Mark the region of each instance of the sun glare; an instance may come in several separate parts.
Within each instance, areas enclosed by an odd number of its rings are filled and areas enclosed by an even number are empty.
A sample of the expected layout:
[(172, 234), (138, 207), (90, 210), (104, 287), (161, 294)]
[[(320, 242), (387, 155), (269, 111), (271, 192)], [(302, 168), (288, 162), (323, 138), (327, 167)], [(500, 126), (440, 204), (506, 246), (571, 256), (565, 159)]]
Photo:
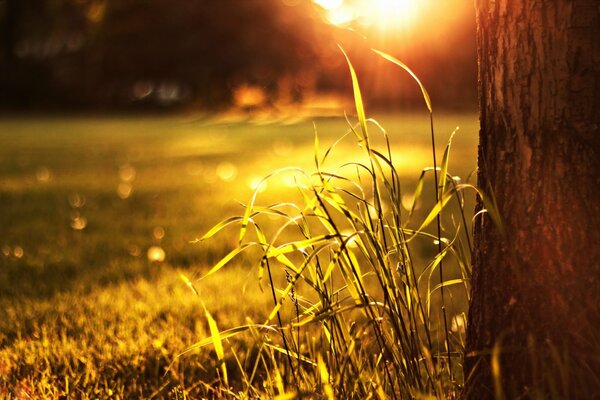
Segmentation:
[(343, 4), (344, 0), (314, 0), (314, 4), (315, 3), (327, 10), (331, 10), (335, 9), (339, 7)]
[(386, 31), (404, 29), (410, 28), (417, 21), (425, 0), (313, 0), (313, 2), (324, 9), (325, 16), (330, 23), (337, 26), (345, 26), (352, 22), (357, 22), (362, 25), (367, 26), (371, 26), (382, 31)]

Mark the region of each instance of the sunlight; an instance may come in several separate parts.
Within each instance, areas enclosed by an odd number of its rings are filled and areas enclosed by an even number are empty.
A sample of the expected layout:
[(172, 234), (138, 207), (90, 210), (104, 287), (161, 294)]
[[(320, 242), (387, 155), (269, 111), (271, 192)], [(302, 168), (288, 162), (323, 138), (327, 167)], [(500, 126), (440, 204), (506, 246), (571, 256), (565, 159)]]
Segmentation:
[(325, 12), (325, 16), (329, 23), (338, 26), (344, 26), (355, 21), (364, 26), (372, 26), (381, 31), (390, 31), (412, 27), (418, 20), (425, 2), (424, 0), (313, 0), (314, 3), (322, 7)]
[(330, 10), (335, 9), (339, 7), (343, 4), (344, 0), (314, 0), (314, 4), (315, 3), (320, 6), (327, 10)]
[(159, 263), (163, 262), (166, 258), (166, 254), (164, 250), (159, 246), (153, 246), (148, 249), (147, 253), (147, 257), (150, 262)]
[(397, 27), (408, 27), (417, 20), (420, 5), (423, 2), (412, 0), (377, 0), (372, 3), (373, 5), (365, 8), (365, 12), (370, 12), (372, 15), (366, 15), (368, 19), (371, 19), (375, 24), (379, 24), (383, 30), (388, 30)]

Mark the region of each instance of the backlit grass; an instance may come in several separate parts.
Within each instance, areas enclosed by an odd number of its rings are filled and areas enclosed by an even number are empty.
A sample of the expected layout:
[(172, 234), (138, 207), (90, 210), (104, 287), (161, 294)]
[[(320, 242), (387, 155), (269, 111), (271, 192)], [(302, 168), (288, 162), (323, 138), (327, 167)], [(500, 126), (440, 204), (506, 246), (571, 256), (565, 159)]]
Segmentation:
[[(241, 254), (260, 252), (256, 266), (259, 281), (267, 281), (274, 306), (263, 323), (242, 325), (221, 332), (207, 308), (203, 305), (211, 335), (190, 347), (189, 352), (212, 344), (219, 364), (219, 383), (214, 389), (215, 396), (299, 398), (308, 397), (328, 398), (456, 398), (461, 391), (466, 317), (471, 269), (470, 207), (465, 209), (465, 191), (479, 192), (477, 188), (450, 173), (449, 156), (455, 129), (439, 161), (436, 152), (432, 105), (426, 89), (406, 65), (387, 54), (378, 53), (409, 73), (420, 87), (429, 113), (433, 167), (424, 168), (409, 201), (404, 201), (406, 193), (387, 132), (377, 120), (367, 119), (357, 76), (347, 56), (353, 85), (357, 122), (349, 122), (348, 133), (323, 151), (316, 131), (314, 146), (314, 173), (300, 168), (277, 170), (265, 179), (265, 183), (282, 174), (292, 174), (297, 198), (290, 200), (291, 188), (274, 204), (262, 205), (256, 201), (260, 190), (255, 191), (243, 214), (223, 220), (198, 240), (209, 240), (234, 225), (239, 230), (237, 247), (215, 264), (201, 279), (217, 274)], [(248, 331), (256, 341), (257, 350), (250, 360), (238, 357), (234, 348), (230, 352), (236, 360), (241, 382), (231, 383), (223, 343)], [(347, 135), (361, 148), (362, 156), (355, 154), (348, 160), (333, 155)], [(427, 175), (432, 177), (433, 204), (419, 213), (417, 203), (424, 202), (425, 184)], [(332, 170), (324, 167), (328, 157), (344, 162)], [(201, 297), (191, 280), (181, 275), (194, 293)], [(287, 279), (282, 285), (275, 283), (283, 273)], [(455, 199), (455, 208), (447, 206)], [(424, 254), (413, 255), (428, 248)]]
[[(0, 120), (0, 227), (0, 397), (56, 398), (65, 395), (75, 398), (175, 397), (177, 393), (195, 396), (213, 392), (207, 386), (217, 378), (217, 359), (208, 347), (181, 358), (175, 356), (200, 339), (210, 335), (201, 299), (222, 330), (252, 321), (263, 322), (271, 310), (271, 299), (260, 292), (253, 267), (256, 253), (237, 258), (233, 264), (197, 285), (202, 299), (195, 297), (178, 275), (182, 273), (194, 281), (237, 245), (238, 235), (227, 235), (198, 244), (189, 243), (222, 219), (245, 210), (235, 200), (246, 203), (262, 177), (279, 167), (296, 166), (308, 170), (314, 167), (313, 121), (291, 124), (212, 123), (183, 117), (147, 118), (14, 118)], [(408, 205), (422, 167), (430, 165), (429, 130), (427, 116), (415, 115), (380, 116), (379, 121), (389, 133), (398, 173), (405, 181), (403, 202)], [(448, 115), (436, 117), (441, 151), (456, 124), (462, 127), (453, 142), (452, 172), (464, 177), (474, 169), (477, 123), (475, 115)], [(276, 203), (296, 184), (285, 174), (270, 180), (259, 196), (260, 204)], [(347, 131), (347, 122), (341, 118), (315, 120), (323, 148), (331, 144)], [(354, 140), (341, 141), (325, 166), (332, 168), (355, 159), (359, 151)], [(251, 353), (257, 344), (250, 338), (231, 340), (225, 350), (233, 348), (236, 354)], [(152, 246), (164, 249), (165, 259), (162, 263), (147, 258)], [(414, 250), (425, 258), (436, 250), (423, 245)], [(244, 382), (232, 366), (229, 381)], [(280, 285), (285, 283), (285, 275), (278, 275)], [(423, 198), (434, 196), (428, 188)]]

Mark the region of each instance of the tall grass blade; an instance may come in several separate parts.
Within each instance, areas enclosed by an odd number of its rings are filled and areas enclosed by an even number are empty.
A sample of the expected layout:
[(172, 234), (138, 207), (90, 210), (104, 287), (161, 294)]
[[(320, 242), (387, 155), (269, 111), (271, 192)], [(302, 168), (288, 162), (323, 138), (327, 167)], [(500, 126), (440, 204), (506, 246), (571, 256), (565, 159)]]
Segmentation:
[(180, 273), (180, 277), (184, 282), (192, 291), (196, 296), (199, 296), (199, 292), (196, 289), (193, 284), (187, 276), (182, 273)]
[[(442, 210), (453, 197), (455, 194), (451, 191), (444, 193), (440, 200), (436, 203), (427, 216), (421, 224), (417, 231), (418, 232), (422, 231), (426, 227), (435, 219), (437, 218)], [(438, 240), (442, 240), (439, 237)]]
[(368, 136), (367, 121), (364, 108), (361, 92), (356, 73), (352, 64), (348, 56), (341, 46), (339, 47), (343, 54), (346, 59), (351, 75), (353, 87), (355, 103), (357, 114), (364, 139), (368, 141)]
[(255, 245), (255, 243), (244, 243), (230, 252), (208, 271), (205, 275), (200, 278), (202, 280), (215, 273), (225, 266), (227, 264), (234, 258), (239, 254), (245, 251), (249, 247)]
[(325, 396), (328, 400), (334, 400), (335, 398), (332, 386), (331, 388), (329, 370), (328, 372), (327, 367), (320, 354), (319, 355), (318, 362), (318, 366), (320, 378), (322, 389)]
[(456, 127), (452, 133), (449, 139), (442, 159), (439, 179), (438, 186), (438, 197), (442, 197), (442, 196), (445, 191), (448, 171), (449, 157), (450, 150), (453, 138), (457, 131), (458, 131), (459, 127)]
[(399, 60), (388, 54), (375, 49), (371, 49), (378, 55), (402, 68), (411, 75), (412, 78), (416, 81), (420, 88), (427, 107), (430, 113), (432, 113), (432, 107), (430, 97), (426, 89), (417, 76), (407, 65)]

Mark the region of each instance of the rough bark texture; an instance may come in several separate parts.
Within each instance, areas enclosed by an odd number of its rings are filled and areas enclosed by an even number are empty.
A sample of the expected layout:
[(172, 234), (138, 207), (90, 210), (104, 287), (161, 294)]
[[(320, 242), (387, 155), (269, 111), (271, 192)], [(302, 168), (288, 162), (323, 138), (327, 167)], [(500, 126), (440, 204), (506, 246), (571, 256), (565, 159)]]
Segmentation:
[[(600, 117), (600, 2), (596, 0), (476, 0), (478, 31), (481, 125), (479, 155), (479, 186), (494, 197), (504, 226), (499, 230), (487, 215), (478, 220), (475, 227), (475, 249), (465, 368), (467, 398), (479, 399), (498, 397), (583, 398), (600, 398)], [(499, 375), (491, 366), (496, 359), (499, 363)], [(495, 344), (500, 349), (498, 357), (492, 356)]]

